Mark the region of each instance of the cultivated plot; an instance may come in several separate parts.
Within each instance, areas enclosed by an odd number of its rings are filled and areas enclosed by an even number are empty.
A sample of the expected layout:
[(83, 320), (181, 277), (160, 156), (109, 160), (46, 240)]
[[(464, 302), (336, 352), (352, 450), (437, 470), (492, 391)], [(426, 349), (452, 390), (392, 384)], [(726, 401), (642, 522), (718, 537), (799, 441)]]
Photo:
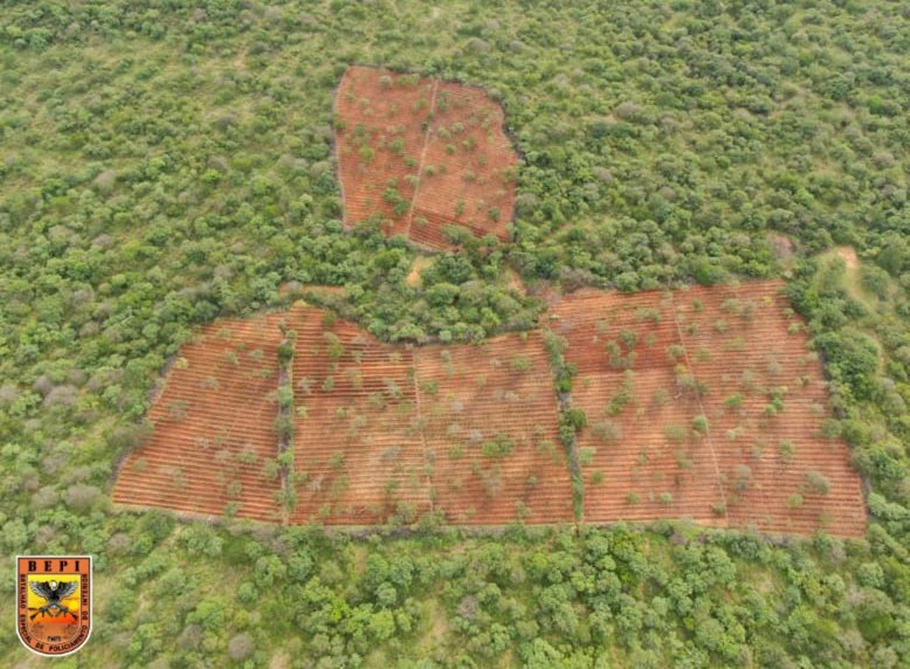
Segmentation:
[(336, 142), (345, 211), (345, 221), (349, 226), (378, 215), (385, 221), (388, 235), (405, 234), (419, 244), (438, 249), (451, 248), (443, 227), (457, 224), (479, 237), (490, 234), (506, 241), (514, 207), (517, 155), (503, 131), (503, 110), (479, 88), (353, 65), (340, 82), (336, 100)]
[(429, 508), (429, 492), (413, 375), (412, 353), (403, 346), (383, 344), (350, 323), (336, 320), (327, 312), (305, 306), (294, 310), (289, 321), (297, 336), (293, 367), (295, 403), (295, 483), (297, 502), (291, 521), (298, 523), (315, 521), (331, 524), (366, 525), (386, 522), (396, 513), (401, 521), (410, 521)]
[[(326, 311), (299, 303), (291, 311), (207, 325), (181, 353), (150, 416), (155, 428), (153, 439), (126, 460), (113, 494), (116, 502), (285, 522), (354, 525), (413, 522), (428, 513), (449, 524), (572, 523), (572, 485), (562, 443), (552, 375), (541, 331), (497, 336), (480, 345), (388, 345)], [(578, 367), (570, 400), (588, 419), (577, 440), (583, 478), (585, 522), (689, 518), (705, 525), (807, 535), (819, 529), (843, 536), (861, 536), (866, 527), (860, 482), (842, 440), (829, 438), (826, 390), (819, 360), (809, 348), (803, 326), (781, 295), (782, 282), (755, 282), (751, 284), (627, 295), (584, 290), (560, 299), (547, 316), (548, 328), (567, 340), (566, 362)], [(281, 454), (278, 425), (289, 415), (293, 426), (292, 451)], [(289, 363), (278, 362), (283, 338), (292, 343)]]
[(847, 446), (840, 440), (825, 438), (826, 398), (820, 363), (808, 347), (802, 325), (779, 292), (784, 284), (772, 281), (733, 287), (700, 287), (674, 293), (649, 292), (626, 296), (585, 291), (565, 298), (551, 310), (550, 327), (568, 340), (567, 360), (578, 366), (572, 402), (587, 413), (588, 423), (579, 438), (586, 482), (585, 519), (590, 522), (687, 517), (705, 525), (751, 527), (767, 532), (810, 533), (820, 528), (838, 535), (860, 536), (865, 530), (865, 512), (858, 474), (850, 465)]
[(507, 524), (519, 519), (529, 523), (572, 522), (571, 488), (564, 450), (557, 436), (557, 408), (547, 356), (539, 332), (524, 335), (508, 335), (494, 338), (479, 346), (425, 347), (414, 349), (418, 384), (421, 422), (426, 441), (427, 457), (432, 468), (431, 491), (435, 508), (443, 510), (447, 519), (457, 524)]
[(279, 490), (278, 468), (274, 422), (277, 412), (277, 349), (281, 336), (278, 325), (281, 316), (276, 314), (249, 320), (220, 320), (202, 328), (191, 343), (185, 345), (167, 377), (166, 384), (149, 417), (155, 430), (149, 443), (126, 458), (112, 496), (116, 502), (168, 508), (206, 515), (230, 514), (260, 520), (278, 520), (280, 511), (274, 496)]

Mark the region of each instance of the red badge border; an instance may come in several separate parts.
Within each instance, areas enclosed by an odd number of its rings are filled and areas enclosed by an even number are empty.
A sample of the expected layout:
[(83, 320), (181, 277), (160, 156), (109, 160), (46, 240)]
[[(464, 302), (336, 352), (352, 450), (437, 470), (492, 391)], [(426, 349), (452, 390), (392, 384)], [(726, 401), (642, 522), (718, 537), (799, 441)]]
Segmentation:
[[(94, 568), (92, 555), (14, 555), (16, 574), (16, 581), (15, 624), (16, 634), (22, 646), (34, 654), (43, 657), (64, 657), (78, 652), (83, 649), (90, 639), (94, 626), (93, 622), (94, 614)], [(89, 602), (88, 631), (84, 640), (77, 648), (61, 653), (47, 653), (37, 650), (31, 646), (22, 638), (19, 623), (19, 596), (19, 560), (24, 559), (49, 560), (70, 559), (87, 559), (89, 566), (88, 576), (89, 586)]]

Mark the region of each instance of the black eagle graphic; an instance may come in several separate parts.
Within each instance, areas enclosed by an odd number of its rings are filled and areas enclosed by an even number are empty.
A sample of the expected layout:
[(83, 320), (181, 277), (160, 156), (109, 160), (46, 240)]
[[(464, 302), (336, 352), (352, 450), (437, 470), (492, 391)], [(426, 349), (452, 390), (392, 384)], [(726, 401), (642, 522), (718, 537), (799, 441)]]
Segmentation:
[(63, 599), (73, 594), (77, 588), (77, 583), (73, 581), (61, 583), (55, 580), (48, 581), (30, 581), (29, 586), (33, 593), (44, 599), (46, 603), (36, 610), (29, 609), (35, 611), (29, 618), (33, 621), (37, 615), (46, 615), (53, 618), (69, 615), (78, 621), (78, 616), (62, 603)]

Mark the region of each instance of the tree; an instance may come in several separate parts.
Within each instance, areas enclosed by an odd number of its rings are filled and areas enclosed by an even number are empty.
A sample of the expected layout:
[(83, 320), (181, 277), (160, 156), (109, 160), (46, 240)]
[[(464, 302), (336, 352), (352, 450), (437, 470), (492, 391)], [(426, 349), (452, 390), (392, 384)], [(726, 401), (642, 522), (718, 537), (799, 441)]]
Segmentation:
[(239, 662), (243, 662), (252, 656), (255, 651), (255, 643), (252, 636), (248, 633), (241, 633), (231, 638), (228, 644), (228, 653), (232, 660)]

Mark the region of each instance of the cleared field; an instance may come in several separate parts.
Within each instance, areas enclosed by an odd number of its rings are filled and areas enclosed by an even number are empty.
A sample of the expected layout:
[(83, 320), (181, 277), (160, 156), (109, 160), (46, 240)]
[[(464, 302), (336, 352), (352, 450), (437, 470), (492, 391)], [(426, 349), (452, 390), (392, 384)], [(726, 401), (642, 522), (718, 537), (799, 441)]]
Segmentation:
[(498, 337), (481, 346), (429, 347), (413, 348), (383, 344), (348, 323), (333, 320), (320, 310), (307, 308), (295, 312), (288, 325), (297, 331), (297, 352), (294, 359), (295, 401), (298, 411), (295, 440), (298, 500), (293, 522), (316, 520), (328, 524), (364, 525), (385, 522), (393, 517), (409, 523), (420, 513), (435, 511), (448, 522), (460, 524), (507, 524), (520, 517), (529, 522), (548, 523), (572, 520), (570, 482), (556, 434), (557, 414), (545, 352), (538, 334)]
[(442, 232), (445, 225), (460, 225), (479, 237), (490, 234), (506, 241), (514, 207), (516, 155), (503, 130), (503, 110), (479, 88), (352, 65), (341, 80), (336, 99), (336, 144), (347, 225), (352, 225), (378, 213), (387, 221), (386, 234), (406, 234), (415, 242), (431, 248), (444, 249), (453, 247)]
[(429, 509), (429, 489), (424, 472), (424, 448), (419, 428), (411, 352), (403, 347), (383, 344), (348, 322), (336, 321), (321, 310), (306, 307), (295, 309), (287, 322), (298, 333), (293, 369), (295, 388), (295, 468), (297, 503), (291, 522), (304, 523), (315, 520), (329, 524), (367, 525), (385, 522), (395, 512), (405, 518)]
[[(406, 346), (386, 344), (328, 312), (299, 303), (291, 311), (208, 325), (183, 349), (150, 416), (156, 428), (150, 443), (127, 458), (114, 492), (115, 502), (305, 524), (369, 525), (391, 521), (409, 523), (429, 512), (448, 523), (486, 525), (573, 522), (572, 485), (558, 430), (559, 420), (550, 367), (541, 331), (499, 336), (477, 346)], [(819, 360), (809, 349), (802, 325), (781, 294), (782, 282), (773, 282), (626, 295), (588, 290), (552, 300), (547, 327), (567, 340), (566, 362), (578, 366), (571, 401), (588, 416), (577, 442), (585, 487), (584, 520), (591, 523), (685, 517), (708, 526), (754, 528), (766, 532), (808, 534), (820, 529), (842, 536), (862, 536), (867, 522), (860, 483), (843, 442), (823, 436), (828, 402)], [(293, 457), (286, 462), (294, 504), (283, 507), (277, 431), (278, 351), (283, 329), (295, 338), (291, 374), (294, 417)]]
[(267, 520), (282, 520), (276, 431), (280, 325), (296, 334), (292, 372), (294, 395), (294, 456), (291, 483), (297, 499), (287, 521), (302, 524), (370, 525), (390, 521), (413, 522), (419, 515), (432, 510), (444, 521), (461, 524), (507, 524), (520, 518), (530, 523), (571, 522), (571, 487), (562, 449), (556, 438), (557, 413), (545, 351), (538, 333), (498, 337), (480, 346), (412, 348), (381, 343), (355, 326), (314, 307), (297, 306), (290, 311), (243, 321), (223, 321), (203, 329), (194, 342), (185, 348), (150, 416), (156, 428), (151, 442), (128, 458), (115, 488), (115, 501), (219, 516), (231, 507), (238, 516)]
[(144, 448), (131, 454), (124, 464), (113, 493), (113, 501), (211, 515), (235, 512), (237, 516), (262, 520), (279, 520), (279, 508), (274, 499), (279, 488), (274, 420), (277, 414), (277, 348), (281, 338), (278, 326), (282, 315), (274, 314), (250, 320), (221, 320), (203, 327), (191, 343), (187, 344), (168, 375), (166, 384), (149, 417), (155, 428), (152, 439)]
[(557, 436), (557, 408), (546, 352), (538, 331), (525, 336), (511, 335), (494, 338), (479, 346), (426, 347), (414, 349), (419, 391), (420, 415), (426, 441), (427, 459), (432, 468), (432, 494), (435, 508), (443, 510), (448, 521), (460, 524), (506, 524), (520, 518), (530, 523), (572, 522), (571, 486), (563, 448)]
[(572, 403), (585, 411), (589, 420), (578, 441), (591, 463), (585, 467), (585, 520), (589, 522), (687, 517), (703, 524), (757, 529), (773, 533), (811, 533), (819, 528), (843, 536), (861, 536), (865, 529), (865, 513), (859, 477), (850, 465), (846, 444), (822, 435), (827, 403), (820, 363), (808, 348), (802, 325), (780, 293), (783, 283), (769, 280), (735, 287), (699, 287), (674, 293), (649, 292), (626, 296), (586, 291), (567, 297), (550, 309), (550, 328), (568, 340), (567, 361), (578, 365)]

